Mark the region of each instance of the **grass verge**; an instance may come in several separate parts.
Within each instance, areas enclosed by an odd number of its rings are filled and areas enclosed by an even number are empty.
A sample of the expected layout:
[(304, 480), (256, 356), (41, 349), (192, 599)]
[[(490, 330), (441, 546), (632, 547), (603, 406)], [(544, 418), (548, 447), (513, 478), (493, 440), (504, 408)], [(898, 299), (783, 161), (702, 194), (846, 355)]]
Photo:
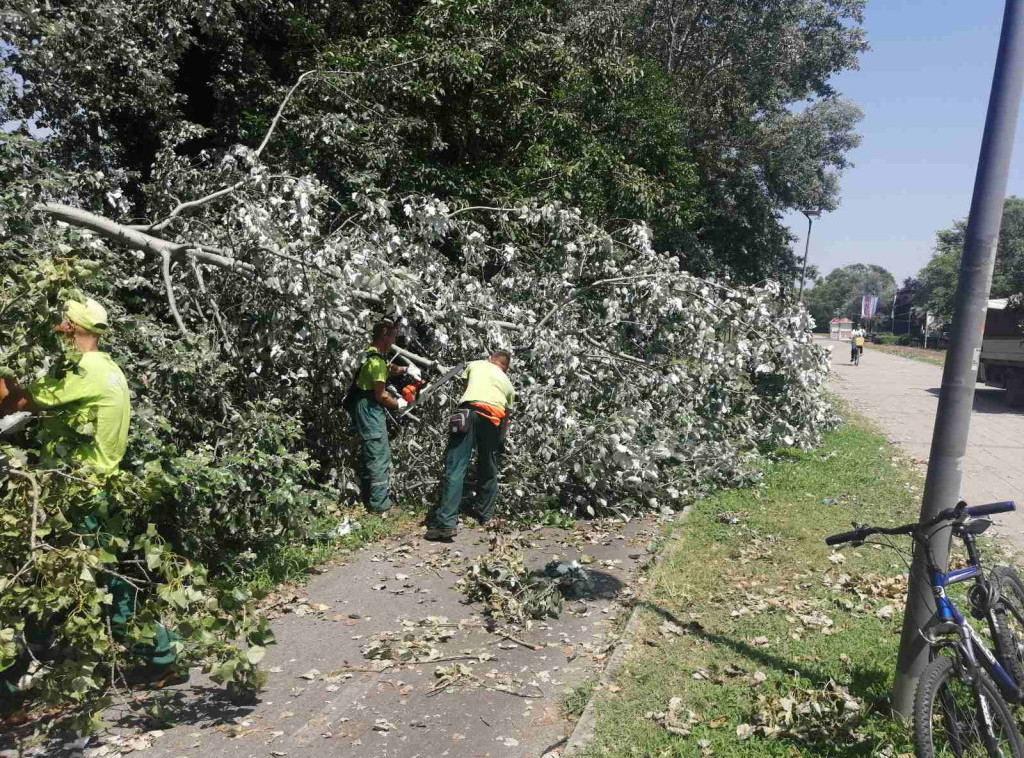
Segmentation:
[(596, 735), (587, 756), (778, 756), (897, 755), (914, 752), (909, 732), (891, 720), (887, 701), (897, 651), (905, 585), (905, 566), (897, 553), (867, 546), (834, 553), (822, 543), (826, 535), (847, 529), (851, 521), (896, 524), (915, 519), (919, 500), (919, 474), (881, 437), (856, 420), (827, 436), (823, 446), (812, 452), (790, 452), (768, 466), (764, 483), (758, 490), (728, 491), (699, 504), (665, 546), (665, 560), (653, 572), (642, 599), (640, 632), (613, 686), (598, 693)]
[(915, 347), (894, 345), (870, 344), (864, 349), (869, 350), (874, 350), (885, 353), (940, 366), (944, 365), (946, 355), (946, 351), (919, 348)]

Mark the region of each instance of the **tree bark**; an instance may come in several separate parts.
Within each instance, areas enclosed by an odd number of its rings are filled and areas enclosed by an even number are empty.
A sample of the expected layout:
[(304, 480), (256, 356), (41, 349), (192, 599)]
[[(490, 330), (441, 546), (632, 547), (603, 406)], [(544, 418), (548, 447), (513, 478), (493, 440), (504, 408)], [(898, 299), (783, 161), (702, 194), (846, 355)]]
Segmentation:
[(162, 257), (165, 252), (176, 258), (183, 259), (187, 251), (191, 251), (197, 261), (218, 267), (237, 271), (254, 277), (257, 272), (254, 266), (226, 256), (204, 251), (195, 244), (170, 242), (87, 211), (56, 203), (40, 203), (33, 207), (38, 212), (45, 214), (76, 227), (91, 230), (110, 240), (150, 254), (156, 257)]

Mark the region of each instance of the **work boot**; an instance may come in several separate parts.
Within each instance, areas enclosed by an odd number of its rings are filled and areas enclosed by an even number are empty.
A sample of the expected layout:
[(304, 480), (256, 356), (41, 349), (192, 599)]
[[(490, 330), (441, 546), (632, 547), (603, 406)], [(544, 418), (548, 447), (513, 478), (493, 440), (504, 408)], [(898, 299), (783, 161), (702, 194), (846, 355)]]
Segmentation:
[(457, 534), (457, 529), (453, 528), (433, 527), (429, 527), (423, 538), (429, 541), (441, 542), (445, 542), (449, 543), (454, 541), (454, 539)]

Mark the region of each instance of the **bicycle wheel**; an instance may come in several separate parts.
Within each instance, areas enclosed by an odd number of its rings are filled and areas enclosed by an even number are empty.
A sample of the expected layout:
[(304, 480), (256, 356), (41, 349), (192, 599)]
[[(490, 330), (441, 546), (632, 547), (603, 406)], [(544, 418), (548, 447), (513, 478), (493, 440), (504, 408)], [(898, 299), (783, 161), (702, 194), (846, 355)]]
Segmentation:
[(978, 670), (978, 681), (972, 686), (959, 676), (952, 658), (940, 655), (927, 666), (918, 684), (914, 707), (914, 724), (917, 758), (980, 758), (985, 755), (1006, 758), (1019, 758), (1024, 755), (1024, 746), (1010, 710), (995, 685), (983, 670)]
[(1015, 569), (1007, 566), (998, 566), (992, 569), (992, 579), (998, 583), (1000, 598), (994, 609), (994, 618), (993, 639), (997, 657), (1000, 663), (1014, 679), (1018, 686), (1024, 685), (1024, 584)]

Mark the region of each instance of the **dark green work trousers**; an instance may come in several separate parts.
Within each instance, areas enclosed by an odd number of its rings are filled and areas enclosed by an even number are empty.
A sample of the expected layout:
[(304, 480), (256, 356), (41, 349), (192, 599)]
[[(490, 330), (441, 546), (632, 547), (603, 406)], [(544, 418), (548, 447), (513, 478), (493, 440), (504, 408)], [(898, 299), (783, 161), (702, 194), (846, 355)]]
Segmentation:
[[(112, 598), (111, 608), (108, 613), (111, 627), (115, 639), (123, 639), (136, 608), (137, 590), (126, 581), (117, 576), (103, 575), (102, 579)], [(158, 668), (168, 667), (174, 664), (176, 657), (171, 647), (171, 641), (180, 640), (180, 636), (157, 622), (153, 641), (149, 643), (136, 643), (133, 647), (133, 653), (144, 661), (147, 665)], [(97, 534), (101, 527), (101, 520), (95, 516), (87, 516), (83, 521), (80, 530), (88, 533)]]
[[(442, 495), (440, 503), (427, 517), (427, 526), (439, 528), (456, 528), (460, 509), (483, 521), (492, 519), (497, 491), (502, 449), (501, 435), (498, 427), (471, 409), (467, 433), (460, 435), (450, 434), (446, 452)], [(478, 472), (475, 499), (465, 493), (464, 483), (474, 447), (478, 454)]]
[(359, 397), (351, 414), (352, 425), (359, 441), (357, 468), (361, 500), (370, 512), (386, 512), (390, 506), (389, 494), (390, 456), (389, 439), (384, 408), (368, 393)]
[[(123, 640), (132, 617), (135, 613), (137, 590), (126, 581), (116, 576), (103, 575), (102, 579), (113, 600), (107, 612), (114, 638), (118, 640)], [(158, 622), (152, 643), (136, 643), (131, 652), (147, 666), (159, 669), (170, 667), (175, 663), (176, 657), (170, 643), (181, 638)], [(49, 618), (45, 624), (31, 618), (26, 620), (24, 635), (28, 644), (37, 649), (36, 653), (48, 657), (45, 651), (53, 643), (53, 633), (48, 627), (61, 621)], [(15, 692), (18, 680), (27, 673), (32, 657), (27, 650), (21, 650), (15, 663), (0, 673), (0, 699)], [(86, 516), (79, 527), (79, 531), (95, 534), (99, 530), (100, 522), (95, 516)]]

